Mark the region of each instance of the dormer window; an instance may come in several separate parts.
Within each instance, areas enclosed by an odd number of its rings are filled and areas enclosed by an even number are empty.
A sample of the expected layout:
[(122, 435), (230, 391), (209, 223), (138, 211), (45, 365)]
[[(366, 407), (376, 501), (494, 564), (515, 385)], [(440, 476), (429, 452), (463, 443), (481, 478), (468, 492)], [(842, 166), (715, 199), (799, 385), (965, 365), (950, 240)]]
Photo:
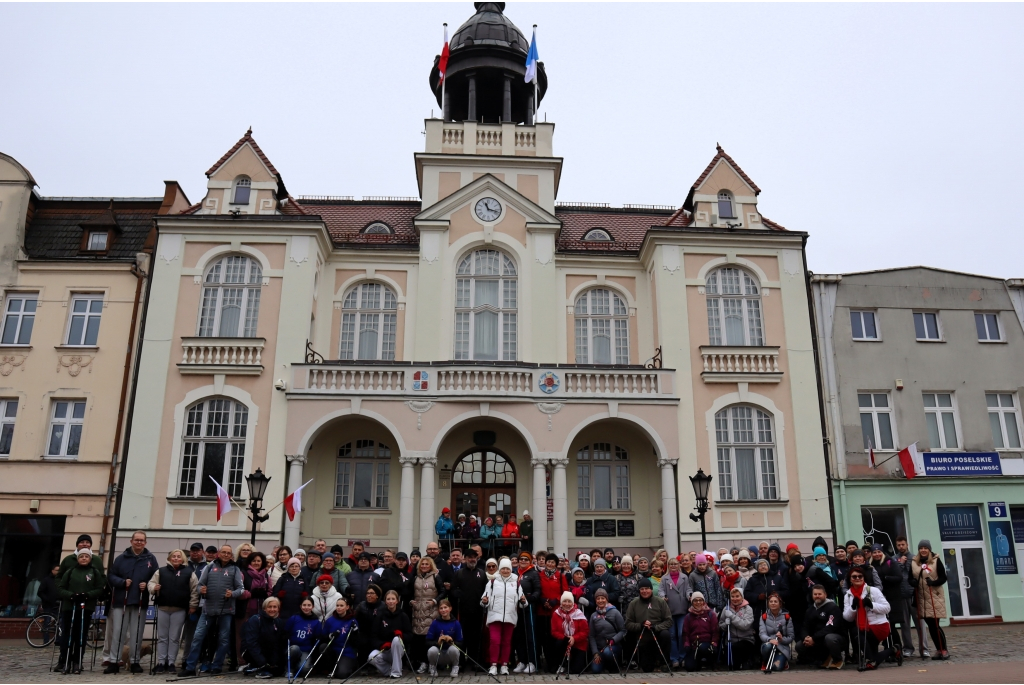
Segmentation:
[(612, 238), (608, 231), (602, 228), (594, 228), (587, 231), (583, 237), (583, 241), (592, 242), (608, 242), (612, 241)]
[(373, 222), (364, 228), (362, 232), (365, 234), (383, 234), (388, 235), (393, 234), (393, 230), (386, 224), (382, 222)]
[(734, 211), (733, 196), (728, 190), (723, 190), (718, 193), (718, 212), (719, 218), (735, 218), (736, 216)]
[(251, 185), (251, 179), (246, 176), (239, 176), (235, 182), (232, 204), (248, 205), (250, 201)]
[(87, 246), (87, 250), (92, 251), (106, 251), (107, 249), (109, 238), (109, 233), (106, 231), (93, 231), (88, 234)]

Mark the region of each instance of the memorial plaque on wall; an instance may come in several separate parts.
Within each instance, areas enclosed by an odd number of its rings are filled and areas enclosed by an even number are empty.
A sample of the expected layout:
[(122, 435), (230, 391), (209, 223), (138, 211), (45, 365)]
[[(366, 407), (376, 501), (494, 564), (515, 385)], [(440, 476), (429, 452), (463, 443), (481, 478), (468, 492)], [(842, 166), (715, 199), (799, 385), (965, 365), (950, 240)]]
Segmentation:
[(589, 520), (575, 520), (575, 535), (578, 537), (589, 537), (593, 536), (593, 521)]
[(628, 519), (630, 520), (617, 520), (617, 535), (624, 537), (631, 537), (635, 535), (634, 524), (634, 520)]
[(594, 533), (595, 537), (616, 537), (616, 521), (613, 519), (596, 519), (594, 522)]

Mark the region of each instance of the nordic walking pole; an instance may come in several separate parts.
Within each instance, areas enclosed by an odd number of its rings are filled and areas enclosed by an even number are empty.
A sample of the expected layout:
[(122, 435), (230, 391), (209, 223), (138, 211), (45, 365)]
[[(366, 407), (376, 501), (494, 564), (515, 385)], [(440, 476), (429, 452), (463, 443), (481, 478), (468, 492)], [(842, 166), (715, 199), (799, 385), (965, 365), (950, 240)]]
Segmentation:
[(661, 647), (653, 630), (653, 628), (645, 627), (651, 634), (667, 668), (669, 673), (673, 672), (672, 671), (671, 666), (669, 662), (665, 656), (664, 652)]
[(777, 650), (777, 644), (773, 644), (769, 657), (766, 668), (763, 675), (768, 675), (771, 673), (774, 660)]
[[(319, 639), (315, 641), (312, 649), (300, 663), (298, 668), (294, 676), (293, 681), (298, 678), (302, 671), (305, 664), (314, 653), (320, 643)], [(314, 662), (314, 663), (310, 670), (318, 663), (319, 659), (322, 655), (321, 653)], [(304, 676), (302, 681), (302, 682), (306, 681)]]
[(402, 637), (399, 637), (399, 641), (401, 645), (404, 656), (411, 670), (416, 678), (417, 683), (421, 682), (420, 675), (416, 671), (411, 661), (411, 657), (409, 655), (403, 640)]
[(555, 680), (559, 680), (559, 675), (562, 669), (563, 665), (565, 666), (566, 678), (568, 681), (569, 677), (569, 660), (571, 645), (567, 645), (566, 651), (561, 663), (560, 663), (558, 671), (556, 671), (556, 675)]
[(636, 645), (633, 653), (627, 663), (625, 671), (623, 674), (624, 678), (628, 673), (629, 668), (636, 656), (639, 649), (641, 639), (643, 635), (643, 631), (642, 629), (639, 636), (638, 636)]
[(501, 682), (496, 676), (490, 675), (486, 669), (485, 669), (476, 661), (454, 643), (451, 644), (454, 648), (458, 650), (459, 653), (466, 657), (466, 659), (481, 671), (488, 674), (494, 681), (499, 683)]
[(732, 654), (731, 631), (731, 623), (727, 625), (727, 663), (730, 670), (732, 670), (733, 665)]
[(286, 643), (286, 674), (287, 682), (292, 683), (291, 663), (290, 640), (289, 636)]
[(78, 608), (76, 603), (72, 605), (71, 620), (65, 637), (66, 643), (66, 649), (64, 662), (62, 670), (62, 675), (67, 675), (72, 671), (71, 666), (73, 642), (73, 633), (75, 617)]
[(337, 659), (328, 677), (327, 683), (329, 685), (331, 680), (334, 676), (351, 636), (358, 628), (358, 623), (353, 622), (351, 630), (348, 633), (340, 651)]
[(85, 625), (85, 610), (86, 604), (84, 598), (80, 604), (79, 640), (77, 644), (78, 657), (78, 663), (77, 674), (82, 672), (84, 661), (85, 635), (84, 627)]
[[(303, 674), (302, 683), (304, 683), (309, 674), (314, 670), (315, 670), (323, 656), (329, 651), (337, 635), (333, 635), (324, 649), (317, 657), (310, 668)], [(311, 652), (307, 656), (307, 660), (312, 656), (320, 642), (318, 639)], [(302, 671), (302, 664), (296, 674), (296, 679)]]
[(158, 607), (156, 607), (154, 623), (154, 630), (152, 634), (151, 645), (150, 675), (155, 675), (156, 656), (159, 627), (159, 618), (160, 612)]
[(595, 654), (584, 668), (578, 675), (581, 677), (600, 655), (600, 651), (595, 653)]
[(140, 598), (138, 610), (138, 615), (135, 640), (130, 646), (129, 661), (129, 668), (133, 665), (137, 663), (136, 655), (132, 654), (133, 650), (138, 652), (137, 658), (141, 658), (141, 643), (143, 638), (147, 613), (148, 613), (148, 592), (144, 586), (140, 591)]
[(122, 606), (121, 620), (118, 629), (116, 653), (112, 653), (112, 663), (119, 668), (121, 654), (121, 650), (123, 646), (123, 638), (127, 632), (127, 627), (125, 624), (125, 620), (127, 612), (127, 606), (129, 587), (124, 587), (124, 600)]

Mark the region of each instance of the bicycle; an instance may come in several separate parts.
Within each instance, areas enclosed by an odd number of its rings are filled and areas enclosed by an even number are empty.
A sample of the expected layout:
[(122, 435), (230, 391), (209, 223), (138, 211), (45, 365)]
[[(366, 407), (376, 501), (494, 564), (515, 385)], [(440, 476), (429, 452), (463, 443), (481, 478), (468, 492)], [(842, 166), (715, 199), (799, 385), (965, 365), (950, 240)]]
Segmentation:
[(26, 640), (31, 647), (36, 648), (43, 648), (51, 645), (61, 633), (60, 619), (56, 614), (48, 612), (43, 612), (36, 615), (29, 623), (26, 629)]

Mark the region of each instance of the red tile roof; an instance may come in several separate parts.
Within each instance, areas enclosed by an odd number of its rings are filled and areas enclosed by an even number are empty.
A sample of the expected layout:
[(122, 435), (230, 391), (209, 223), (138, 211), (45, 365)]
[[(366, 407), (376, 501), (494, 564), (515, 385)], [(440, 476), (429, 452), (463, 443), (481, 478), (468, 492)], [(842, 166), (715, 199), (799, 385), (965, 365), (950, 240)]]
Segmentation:
[(692, 214), (684, 209), (684, 207), (681, 207), (673, 213), (669, 219), (665, 222), (664, 226), (684, 227), (689, 226), (692, 222)]
[[(361, 201), (327, 201), (305, 200), (301, 203), (291, 199), (283, 209), (284, 213), (298, 213), (319, 216), (323, 219), (334, 243), (345, 245), (378, 245), (419, 246), (419, 237), (414, 227), (413, 220), (422, 209), (420, 201), (365, 202)], [(393, 234), (374, 233), (368, 234), (362, 232), (368, 225), (376, 222), (382, 222), (392, 228)]]
[(772, 230), (779, 231), (787, 231), (788, 229), (762, 215), (761, 217), (762, 223)]
[(252, 137), (252, 130), (250, 127), (244, 136), (226, 153), (206, 172), (207, 177), (211, 176), (215, 172), (234, 154), (246, 143), (250, 144), (254, 151), (260, 159), (272, 173), (280, 179), (280, 174), (262, 151), (256, 142)]
[(723, 159), (726, 160), (748, 185), (758, 194), (761, 192), (759, 188), (739, 166), (724, 150), (720, 145), (716, 145), (717, 153), (703, 172), (694, 183), (692, 187), (695, 189), (701, 185), (711, 173), (718, 162)]
[[(601, 209), (593, 210), (556, 208), (555, 215), (562, 223), (562, 228), (559, 234), (557, 250), (564, 251), (609, 252), (638, 252), (649, 228), (662, 225), (670, 214), (666, 211), (653, 210), (648, 211)], [(590, 229), (602, 228), (612, 236), (613, 241), (583, 241), (583, 237)]]

